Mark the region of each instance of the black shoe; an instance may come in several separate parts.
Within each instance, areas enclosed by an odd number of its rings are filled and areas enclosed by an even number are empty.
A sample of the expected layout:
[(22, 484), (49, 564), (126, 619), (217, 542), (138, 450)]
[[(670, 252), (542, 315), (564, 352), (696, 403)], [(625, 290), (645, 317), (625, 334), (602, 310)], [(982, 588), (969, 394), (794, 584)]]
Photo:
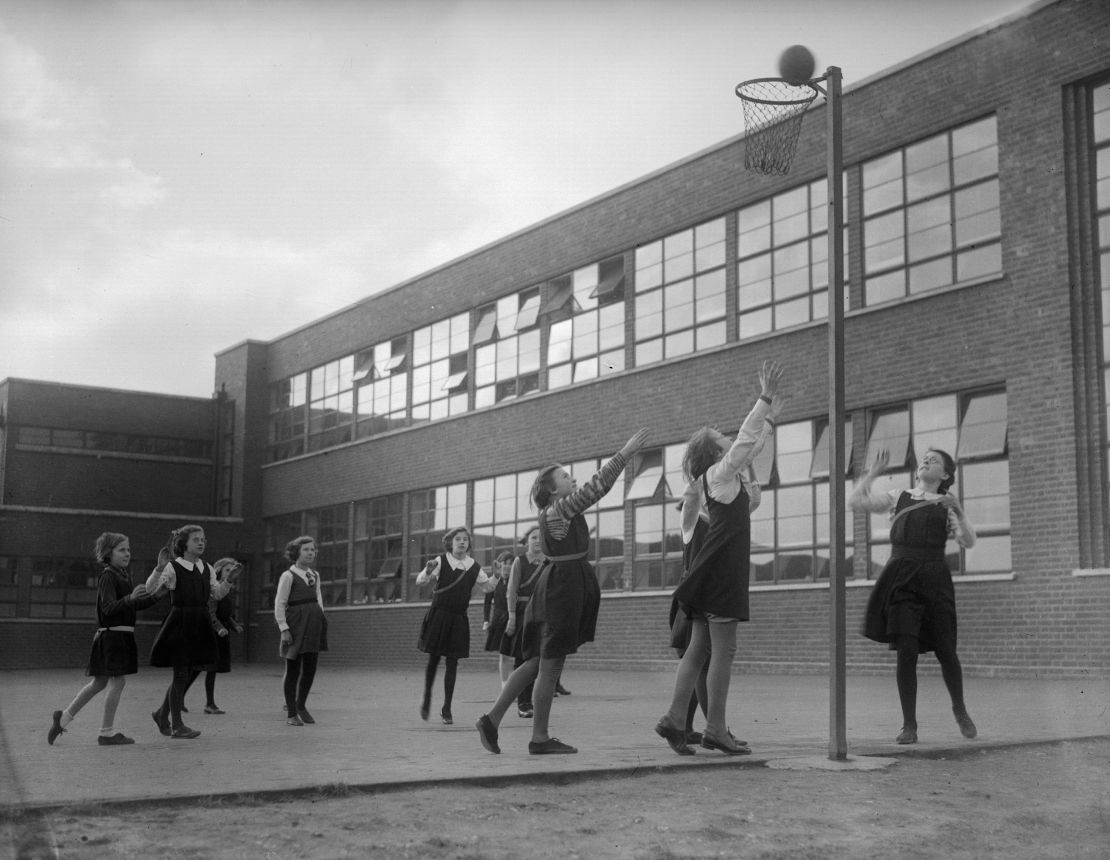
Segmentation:
[(430, 701), (425, 700), (420, 707), (419, 713), (422, 720), (427, 722), (429, 718), (430, 708)]
[(561, 685), (561, 683), (557, 683), (555, 689), (555, 694), (561, 696), (567, 696), (571, 695), (571, 692)]
[(479, 733), (482, 746), (488, 751), (495, 754), (500, 754), (501, 750), (498, 744), (498, 729), (492, 722), (487, 715), (482, 715), (475, 725)]
[(955, 713), (955, 718), (962, 734), (965, 738), (974, 739), (977, 735), (977, 730), (974, 723), (965, 710), (964, 712)]
[(222, 715), (226, 712), (214, 704), (210, 705), (206, 705), (204, 709), (204, 713), (211, 715)]
[(182, 703), (180, 710), (181, 713), (188, 713), (188, 710), (186, 706)]
[(728, 740), (715, 738), (707, 732), (702, 735), (701, 748), (716, 750), (728, 755), (748, 755), (752, 752), (750, 748), (745, 745), (738, 743), (729, 733)]
[(161, 734), (165, 736), (171, 736), (172, 732), (169, 720), (160, 710), (155, 710), (151, 715), (157, 726)]
[(52, 715), (52, 725), (48, 732), (48, 744), (53, 745), (55, 741), (60, 735), (66, 731), (61, 725), (60, 721), (63, 714), (62, 710), (55, 710)]
[(559, 754), (574, 754), (578, 752), (577, 748), (566, 744), (562, 742), (557, 738), (552, 737), (545, 741), (541, 742), (529, 741), (528, 750), (531, 755)]
[(201, 732), (190, 728), (182, 724), (182, 725), (172, 729), (171, 737), (175, 739), (193, 739), (200, 736)]
[(700, 745), (703, 737), (702, 733), (694, 730), (686, 730), (686, 740), (687, 744), (697, 746), (695, 745)]
[(286, 721), (287, 725), (292, 726), (303, 726), (304, 724), (303, 720), (297, 714), (293, 713), (288, 716)]
[(897, 737), (894, 743), (901, 745), (906, 745), (918, 743), (917, 727), (905, 725)]
[(442, 721), (444, 725), (453, 725), (453, 718), (451, 712), (446, 708), (441, 710), (441, 715)]
[(303, 724), (314, 724), (316, 722), (309, 712), (303, 707), (298, 707), (295, 714), (299, 717)]
[(530, 719), (534, 717), (534, 709), (530, 706), (518, 706), (518, 717), (525, 719)]
[(685, 730), (671, 728), (662, 718), (655, 727), (655, 731), (658, 735), (666, 740), (673, 751), (680, 756), (687, 756), (694, 755), (695, 751), (689, 746), (686, 739), (687, 735)]
[(134, 739), (117, 732), (110, 736), (106, 736), (102, 735), (98, 736), (98, 745), (120, 745), (135, 744)]

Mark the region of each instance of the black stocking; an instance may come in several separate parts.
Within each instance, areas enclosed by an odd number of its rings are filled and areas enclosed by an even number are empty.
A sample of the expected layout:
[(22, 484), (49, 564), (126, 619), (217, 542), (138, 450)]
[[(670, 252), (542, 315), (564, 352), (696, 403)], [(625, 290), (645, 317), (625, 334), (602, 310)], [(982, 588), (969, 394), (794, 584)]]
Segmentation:
[(916, 717), (917, 682), (916, 670), (918, 658), (918, 639), (913, 636), (899, 636), (897, 642), (897, 684), (902, 711), (904, 725), (916, 728), (917, 724)]

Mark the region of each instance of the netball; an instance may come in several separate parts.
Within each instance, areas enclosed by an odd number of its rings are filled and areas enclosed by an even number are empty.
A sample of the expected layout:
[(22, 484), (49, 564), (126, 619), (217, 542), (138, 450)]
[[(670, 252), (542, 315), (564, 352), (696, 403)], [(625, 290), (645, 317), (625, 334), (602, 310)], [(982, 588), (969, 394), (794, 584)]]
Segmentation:
[(804, 45), (792, 45), (785, 49), (779, 57), (779, 70), (780, 76), (792, 85), (799, 86), (804, 84), (813, 78), (816, 65), (814, 54)]

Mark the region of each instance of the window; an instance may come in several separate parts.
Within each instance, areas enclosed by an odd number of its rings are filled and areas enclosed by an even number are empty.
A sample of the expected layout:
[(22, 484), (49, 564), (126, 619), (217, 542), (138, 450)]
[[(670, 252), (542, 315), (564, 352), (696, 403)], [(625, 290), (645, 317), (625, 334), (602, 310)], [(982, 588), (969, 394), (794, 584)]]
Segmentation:
[(347, 356), (313, 369), (309, 376), (308, 451), (316, 451), (350, 441), (352, 437), (353, 410), (353, 380), (354, 356)]
[(535, 471), (517, 472), (474, 481), (473, 494), (473, 533), (474, 541), (473, 556), (488, 570), (492, 570), (493, 561), (502, 551), (509, 551), (516, 555), (523, 551), (520, 541), (525, 531), (537, 522), (537, 512), (529, 505), (530, 494), (535, 475)]
[(419, 586), (415, 585), (415, 576), (426, 563), (445, 551), (441, 540), (446, 532), (454, 527), (467, 524), (467, 485), (463, 483), (416, 491), (409, 494), (409, 552), (407, 558), (407, 599), (411, 601), (425, 601), (430, 599), (433, 587), (429, 585)]
[(19, 577), (17, 572), (18, 560), (15, 556), (0, 556), (0, 618), (6, 618), (15, 617), (19, 612)]
[[(974, 548), (962, 549), (953, 541), (948, 544), (948, 563), (954, 574), (1005, 572), (1012, 568), (1009, 502), (1008, 427), (1006, 393), (999, 390), (946, 395), (913, 401), (900, 409), (886, 410), (871, 416), (867, 463), (873, 462), (873, 453), (895, 439), (899, 445), (904, 441), (907, 453), (904, 462), (891, 461), (891, 470), (873, 483), (873, 492), (911, 488), (918, 460), (928, 448), (939, 448), (954, 457), (958, 467), (952, 492), (958, 496), (978, 536)], [(876, 577), (890, 556), (889, 514), (870, 515), (870, 551), (871, 575)]]
[(70, 619), (95, 619), (96, 600), (99, 569), (92, 559), (61, 557), (22, 557), (17, 560), (17, 577), (30, 581), (30, 599), (29, 616), (35, 618)]
[(16, 445), (26, 447), (66, 449), (67, 453), (86, 451), (93, 452), (113, 452), (141, 456), (186, 458), (212, 460), (213, 445), (210, 439), (191, 439), (96, 431), (28, 426), (17, 427)]
[(398, 338), (362, 351), (356, 356), (353, 380), (357, 386), (357, 437), (363, 438), (381, 433), (408, 424), (406, 353), (406, 338)]
[(671, 588), (679, 582), (683, 568), (683, 552), (681, 528), (681, 514), (677, 506), (686, 486), (682, 470), (682, 460), (686, 447), (683, 442), (656, 449), (646, 449), (637, 454), (632, 464), (633, 478), (628, 484), (625, 497), (633, 502), (634, 528), (632, 579), (631, 588), (638, 590)]
[(639, 247), (636, 251), (636, 292), (635, 309), (636, 365), (640, 366), (672, 358), (725, 343), (727, 336), (726, 323), (725, 218), (719, 218)]
[(943, 133), (862, 164), (864, 231), (864, 299), (869, 306), (919, 293), (1002, 274), (1001, 258), (997, 128), (994, 116)]
[[(828, 317), (828, 268), (827, 181), (823, 179), (793, 189), (739, 210), (737, 220), (738, 332), (740, 340)], [(847, 279), (847, 253), (845, 249), (844, 274)]]
[(264, 522), (265, 529), (264, 552), (265, 561), (262, 575), (253, 583), (256, 590), (254, 605), (269, 609), (273, 607), (277, 584), (279, 577), (292, 563), (283, 555), (287, 543), (305, 534), (301, 513), (297, 512), (268, 518)]
[[(1103, 383), (1102, 394), (1104, 399), (1103, 444), (1110, 445), (1110, 359), (1110, 82), (1104, 81), (1098, 86), (1092, 88), (1093, 110), (1092, 136), (1093, 140), (1095, 171), (1095, 200), (1097, 223), (1096, 231), (1099, 262), (1097, 269), (1098, 284), (1101, 292)], [(1110, 475), (1105, 475), (1103, 480), (1110, 485)], [(1110, 464), (1110, 449), (1105, 460)]]
[(352, 582), (353, 604), (402, 602), (404, 540), (403, 535), (404, 521), (403, 516), (404, 494), (396, 494), (355, 503), (354, 566)]
[(548, 282), (548, 301), (542, 310), (549, 320), (547, 359), (547, 388), (551, 390), (625, 369), (624, 346), (625, 340), (624, 257), (617, 256), (579, 269)]
[(540, 330), (536, 325), (540, 304), (540, 291), (537, 286), (505, 297), (478, 309), (473, 337), (475, 348), (475, 408), (486, 406), (539, 390), (540, 350)]
[(468, 408), (467, 365), (470, 342), (469, 313), (463, 313), (417, 330), (413, 333), (412, 376), (412, 421), (417, 423), (440, 419), (466, 412)]
[(325, 606), (346, 605), (349, 601), (348, 588), (349, 504), (340, 504), (306, 512), (305, 519), (306, 534), (315, 538), (318, 551), (316, 563), (321, 580), (321, 587)]
[[(830, 508), (828, 432), (827, 418), (779, 424), (774, 432), (774, 445), (767, 444), (755, 467), (761, 486), (761, 504), (752, 513), (751, 582), (764, 584), (828, 579), (830, 566)], [(851, 422), (847, 420), (843, 430), (846, 470), (850, 470)], [(845, 546), (851, 547), (853, 530), (851, 517), (845, 517)], [(843, 563), (846, 574), (851, 571), (852, 560), (849, 554)], [(850, 485), (845, 486), (845, 502), (850, 492)], [(766, 450), (773, 451), (769, 463), (766, 457)]]

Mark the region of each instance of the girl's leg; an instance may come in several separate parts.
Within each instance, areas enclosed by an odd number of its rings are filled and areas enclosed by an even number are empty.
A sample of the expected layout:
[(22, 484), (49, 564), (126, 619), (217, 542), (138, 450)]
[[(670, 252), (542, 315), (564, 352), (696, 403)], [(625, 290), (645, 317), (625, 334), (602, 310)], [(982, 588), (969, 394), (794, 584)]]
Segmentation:
[(302, 655), (292, 659), (286, 659), (286, 666), (283, 681), (283, 691), (288, 718), (297, 716), (296, 702), (297, 687), (301, 671)]
[(72, 701), (62, 713), (60, 723), (63, 727), (69, 724), (79, 712), (91, 699), (105, 688), (109, 680), (108, 676), (95, 676), (80, 690)]
[(187, 710), (184, 705), (184, 700), (188, 691), (201, 673), (201, 670), (197, 669), (191, 669), (185, 688), (182, 694), (182, 710), (187, 713)]
[(181, 710), (185, 692), (191, 680), (197, 676), (194, 670), (188, 665), (174, 666), (173, 673), (173, 681), (169, 692), (170, 718), (173, 731), (188, 730), (184, 725), (181, 716)]
[(111, 676), (107, 680), (107, 692), (105, 701), (101, 731), (101, 735), (115, 735), (114, 724), (115, 717), (126, 680), (126, 676)]
[(513, 671), (494, 704), (490, 708), (486, 715), (495, 727), (499, 725), (506, 712), (513, 703), (536, 679), (541, 659), (537, 657), (523, 662)]
[(728, 726), (726, 718), (726, 708), (734, 656), (736, 651), (737, 621), (712, 621), (707, 624), (711, 650), (706, 678), (707, 702), (708, 708), (705, 734), (720, 740), (728, 740)]
[(550, 658), (540, 658), (533, 691), (533, 703), (534, 709), (532, 742), (541, 743), (549, 739), (549, 718), (556, 685), (560, 678), (565, 656)]
[(295, 704), (296, 712), (305, 718), (307, 698), (311, 691), (318, 664), (318, 652), (306, 652), (301, 655), (301, 673), (297, 689)]
[(954, 649), (937, 647), (936, 655), (942, 671), (942, 675), (951, 699), (953, 712), (962, 734), (969, 739), (977, 736), (977, 730), (967, 711), (963, 696), (962, 667)]
[(681, 730), (685, 724), (685, 715), (699, 675), (709, 655), (709, 637), (706, 620), (702, 618), (691, 618), (691, 638), (676, 672), (675, 685), (671, 705), (661, 721), (668, 729)]
[(499, 654), (499, 665), (498, 667), (501, 686), (503, 688), (508, 679), (513, 669), (510, 665), (509, 658), (503, 654)]
[(441, 712), (444, 722), (449, 724), (453, 721), (451, 709), (457, 676), (458, 658), (451, 656), (447, 656), (445, 660), (444, 689), (444, 702)]
[(896, 643), (897, 649), (897, 662), (896, 675), (898, 691), (903, 717), (903, 728), (898, 737), (898, 743), (915, 743), (917, 726), (916, 715), (917, 681), (916, 669), (918, 658), (918, 641), (916, 636), (899, 636)]
[(213, 671), (207, 671), (205, 679), (206, 707), (216, 708), (216, 704), (214, 698), (214, 692), (217, 672)]
[(420, 715), (423, 720), (427, 720), (430, 709), (432, 690), (440, 659), (439, 655), (433, 654), (429, 654), (425, 673), (423, 697), (420, 711)]

